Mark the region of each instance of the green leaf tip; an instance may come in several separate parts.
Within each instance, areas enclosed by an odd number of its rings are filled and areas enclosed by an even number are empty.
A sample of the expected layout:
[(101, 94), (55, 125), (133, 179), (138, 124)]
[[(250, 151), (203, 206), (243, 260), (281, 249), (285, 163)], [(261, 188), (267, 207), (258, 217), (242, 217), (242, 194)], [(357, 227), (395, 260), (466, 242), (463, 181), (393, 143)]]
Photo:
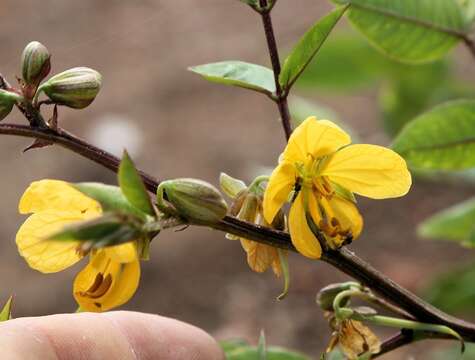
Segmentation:
[(121, 163), (120, 163), (118, 171), (118, 179), (119, 185), (126, 199), (135, 207), (141, 211), (149, 215), (154, 216), (155, 214), (151, 201), (141, 177), (127, 151), (124, 151)]
[(286, 59), (279, 77), (279, 81), (282, 88), (288, 91), (312, 60), (326, 40), (333, 29), (346, 10), (348, 6), (346, 5), (337, 8), (315, 23), (309, 31), (302, 37)]
[(13, 304), (13, 295), (11, 295), (8, 299), (1, 311), (0, 314), (0, 322), (3, 322), (12, 319), (12, 315), (11, 312)]

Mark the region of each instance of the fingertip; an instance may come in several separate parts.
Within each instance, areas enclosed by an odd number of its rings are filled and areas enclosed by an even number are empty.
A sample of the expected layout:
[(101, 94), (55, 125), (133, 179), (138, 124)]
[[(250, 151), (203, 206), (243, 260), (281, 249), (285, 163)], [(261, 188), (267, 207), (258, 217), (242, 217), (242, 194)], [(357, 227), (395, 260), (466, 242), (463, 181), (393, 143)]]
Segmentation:
[(179, 359), (202, 360), (220, 360), (224, 359), (224, 354), (214, 338), (201, 329), (192, 325), (173, 319), (156, 315), (137, 312), (119, 311), (101, 314), (118, 327), (127, 339), (133, 349), (138, 359)]
[(204, 331), (194, 326), (172, 319), (156, 315), (134, 312), (118, 311), (99, 314), (93, 313), (63, 314), (32, 318), (21, 318), (8, 321), (0, 324), (0, 347), (2, 351), (2, 358), (7, 358), (12, 360), (21, 359), (52, 359), (65, 358), (69, 360), (84, 359), (101, 359), (105, 358), (143, 360), (153, 359), (174, 360), (224, 360), (224, 354), (214, 339)]

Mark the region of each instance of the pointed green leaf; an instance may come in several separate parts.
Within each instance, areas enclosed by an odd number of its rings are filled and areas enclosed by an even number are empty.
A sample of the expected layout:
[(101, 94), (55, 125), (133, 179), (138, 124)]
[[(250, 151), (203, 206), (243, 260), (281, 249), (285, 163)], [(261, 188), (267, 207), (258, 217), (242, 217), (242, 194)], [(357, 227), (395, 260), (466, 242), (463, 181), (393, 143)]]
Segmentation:
[(91, 242), (92, 247), (97, 248), (108, 246), (121, 244), (130, 241), (136, 240), (140, 235), (138, 229), (129, 222), (133, 219), (128, 219), (124, 216), (119, 214), (109, 213), (98, 218), (65, 227), (65, 228), (49, 237), (48, 240), (63, 241), (70, 241)]
[(404, 157), (410, 166), (417, 169), (448, 170), (461, 170), (475, 167), (475, 100), (460, 100), (441, 105), (411, 121), (400, 133), (393, 143), (393, 149)]
[(315, 56), (347, 8), (345, 5), (337, 8), (321, 19), (302, 37), (286, 59), (279, 77), (279, 81), (283, 89), (288, 90), (295, 82)]
[(439, 212), (423, 222), (418, 229), (418, 233), (422, 236), (427, 238), (447, 240), (459, 242), (466, 246), (475, 247), (475, 242), (473, 238), (473, 234), (475, 229), (475, 198), (471, 199)]
[(189, 70), (202, 76), (206, 79), (212, 82), (240, 87), (260, 92), (269, 95), (275, 92), (275, 81), (273, 71), (265, 67), (259, 65), (238, 61), (224, 61), (222, 62), (213, 63), (191, 67), (190, 66)]
[(125, 150), (118, 171), (118, 180), (121, 190), (128, 201), (135, 207), (141, 211), (149, 215), (154, 216), (155, 214), (151, 201), (145, 186), (139, 173), (130, 157)]
[(338, 4), (351, 4), (347, 14), (350, 21), (373, 45), (387, 55), (400, 61), (418, 63), (432, 61), (443, 56), (459, 41), (466, 30), (466, 25), (456, 0), (361, 0), (332, 0)]
[(12, 317), (11, 311), (13, 302), (13, 296), (10, 296), (0, 313), (0, 322), (3, 322), (11, 319)]
[(84, 194), (94, 199), (100, 203), (103, 211), (106, 212), (119, 212), (132, 214), (141, 218), (145, 218), (143, 212), (131, 205), (127, 200), (119, 187), (115, 186), (107, 185), (100, 183), (78, 183), (73, 185)]

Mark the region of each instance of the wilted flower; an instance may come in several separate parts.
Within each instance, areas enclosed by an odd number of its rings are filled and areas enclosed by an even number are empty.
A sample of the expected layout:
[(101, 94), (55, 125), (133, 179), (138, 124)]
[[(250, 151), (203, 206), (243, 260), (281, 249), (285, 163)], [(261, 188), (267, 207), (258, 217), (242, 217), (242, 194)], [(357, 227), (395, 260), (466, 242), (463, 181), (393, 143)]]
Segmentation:
[[(264, 226), (276, 228), (280, 230), (285, 230), (285, 221), (283, 213), (279, 214), (271, 225), (266, 222), (263, 215), (262, 200), (263, 202), (263, 188), (258, 184), (252, 185), (248, 188), (244, 182), (233, 178), (226, 174), (222, 173), (220, 177), (220, 183), (221, 187), (226, 194), (233, 199), (233, 203), (231, 207), (231, 214), (241, 220)], [(265, 271), (271, 267), (275, 275), (279, 278), (282, 274), (282, 265), (280, 260), (279, 251), (277, 248), (240, 237), (229, 234), (226, 236), (230, 239), (239, 239), (243, 248), (246, 252), (248, 265), (252, 270), (260, 273)], [(282, 256), (286, 256), (285, 251)]]

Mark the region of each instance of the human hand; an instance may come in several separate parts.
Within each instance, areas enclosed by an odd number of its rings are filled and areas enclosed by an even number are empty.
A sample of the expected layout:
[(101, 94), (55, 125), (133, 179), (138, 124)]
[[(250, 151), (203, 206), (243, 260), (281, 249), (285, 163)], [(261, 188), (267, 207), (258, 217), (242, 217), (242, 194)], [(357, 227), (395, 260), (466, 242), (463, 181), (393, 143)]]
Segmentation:
[(0, 340), (1, 358), (11, 360), (31, 360), (35, 359), (48, 360), (52, 359), (83, 360), (94, 360), (99, 359), (130, 360), (220, 360), (224, 359), (223, 353), (214, 339), (202, 330), (191, 325), (176, 320), (155, 315), (136, 312), (118, 311), (117, 312), (64, 314), (37, 317), (19, 318), (0, 323)]

